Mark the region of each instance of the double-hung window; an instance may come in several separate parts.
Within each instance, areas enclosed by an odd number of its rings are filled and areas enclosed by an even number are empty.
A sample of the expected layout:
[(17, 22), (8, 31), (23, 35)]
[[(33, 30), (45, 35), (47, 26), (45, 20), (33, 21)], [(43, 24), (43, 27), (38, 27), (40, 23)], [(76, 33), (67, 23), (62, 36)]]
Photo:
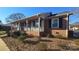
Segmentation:
[(53, 18), (55, 19), (52, 19), (51, 23), (51, 27), (54, 28), (59, 28), (59, 19), (57, 18)]

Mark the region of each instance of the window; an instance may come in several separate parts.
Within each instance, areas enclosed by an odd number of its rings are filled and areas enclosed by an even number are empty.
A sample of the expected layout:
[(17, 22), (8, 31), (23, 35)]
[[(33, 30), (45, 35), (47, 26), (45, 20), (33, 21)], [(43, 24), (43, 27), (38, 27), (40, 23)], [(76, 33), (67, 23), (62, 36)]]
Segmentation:
[(57, 18), (53, 19), (52, 18), (52, 23), (51, 24), (52, 28), (59, 28), (59, 19)]
[(33, 21), (33, 27), (38, 27), (38, 21)]

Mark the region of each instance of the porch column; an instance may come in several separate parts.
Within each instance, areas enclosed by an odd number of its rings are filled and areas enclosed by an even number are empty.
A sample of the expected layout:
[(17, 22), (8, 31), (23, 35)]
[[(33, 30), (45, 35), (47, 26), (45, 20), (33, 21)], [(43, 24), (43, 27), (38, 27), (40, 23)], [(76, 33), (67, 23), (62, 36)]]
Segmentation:
[(67, 26), (66, 24), (67, 28), (66, 33), (66, 37), (68, 37), (69, 25), (69, 14), (67, 14), (67, 20), (66, 18), (67, 22)]
[(21, 30), (20, 23), (21, 22), (18, 22), (19, 30)]
[(31, 31), (33, 31), (33, 22), (31, 20)]
[(68, 29), (69, 31), (69, 15), (67, 13), (67, 21), (68, 23), (67, 22)]
[(28, 31), (28, 20), (26, 20), (26, 31)]
[(15, 23), (14, 27), (15, 25), (15, 30), (18, 30), (18, 23)]
[(38, 35), (40, 35), (40, 20), (41, 20), (39, 16), (38, 21)]

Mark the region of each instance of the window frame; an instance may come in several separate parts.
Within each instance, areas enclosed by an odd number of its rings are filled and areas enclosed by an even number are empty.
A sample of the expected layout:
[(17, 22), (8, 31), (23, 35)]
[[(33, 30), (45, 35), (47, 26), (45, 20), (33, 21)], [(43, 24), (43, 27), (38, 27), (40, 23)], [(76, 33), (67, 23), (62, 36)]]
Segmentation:
[[(53, 18), (51, 22), (51, 28), (59, 28), (59, 18)], [(54, 20), (57, 20), (57, 27), (55, 27), (53, 26)]]

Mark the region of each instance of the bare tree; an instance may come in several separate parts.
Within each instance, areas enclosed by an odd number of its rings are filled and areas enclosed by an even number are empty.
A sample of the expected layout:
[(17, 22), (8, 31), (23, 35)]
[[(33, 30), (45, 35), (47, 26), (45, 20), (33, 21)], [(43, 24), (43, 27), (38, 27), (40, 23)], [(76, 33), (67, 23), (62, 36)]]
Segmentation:
[(7, 23), (8, 22), (12, 22), (18, 20), (25, 18), (25, 15), (21, 13), (14, 13), (10, 15), (6, 18)]

